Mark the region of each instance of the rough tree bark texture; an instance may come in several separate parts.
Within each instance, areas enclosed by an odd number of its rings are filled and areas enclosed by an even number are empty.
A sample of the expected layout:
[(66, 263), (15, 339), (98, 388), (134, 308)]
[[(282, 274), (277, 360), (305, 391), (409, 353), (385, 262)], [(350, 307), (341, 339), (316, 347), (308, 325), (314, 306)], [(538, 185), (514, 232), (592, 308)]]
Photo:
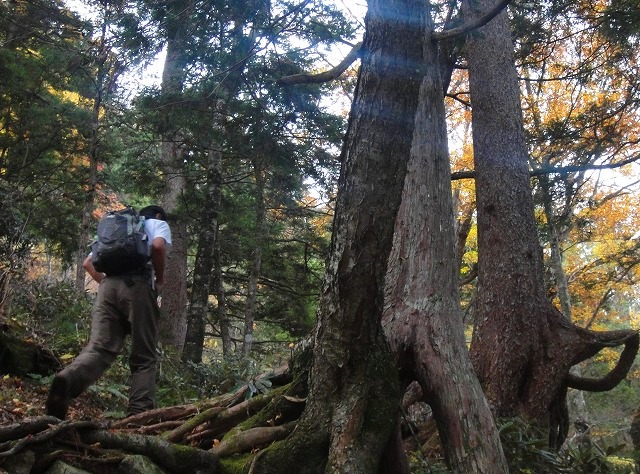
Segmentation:
[(422, 74), (422, 39), (425, 34), (424, 25), (425, 3), (413, 0), (370, 0), (367, 17), (362, 61), (342, 157), (342, 166), (330, 254), (314, 337), (315, 341), (307, 405), (296, 429), (287, 439), (262, 452), (254, 462), (253, 472), (282, 472), (294, 465), (299, 472), (373, 473), (378, 471), (381, 455), (393, 431), (399, 402), (398, 375), (381, 328), (385, 272), (411, 144), (418, 93)]
[(472, 366), (466, 345), (458, 288), (458, 263), (454, 229), (453, 205), (442, 80), (439, 75), (437, 43), (425, 36), (424, 55), (427, 68), (420, 92), (416, 125), (401, 205), (396, 219), (393, 249), (389, 258), (383, 327), (392, 348), (399, 356), (400, 365), (406, 373), (407, 382), (417, 378), (434, 414), (448, 463), (454, 472), (508, 472), (494, 420)]
[[(550, 411), (562, 412), (570, 367), (610, 345), (628, 344), (632, 347), (638, 336), (632, 331), (597, 333), (575, 327), (547, 299), (545, 293), (542, 252), (538, 241), (528, 169), (528, 156), (525, 141), (518, 84), (508, 17), (505, 11), (466, 40), (473, 113), (472, 117), (478, 222), (479, 263), (474, 332), (471, 350), (474, 366), (495, 414), (499, 416), (523, 416), (544, 425), (549, 422)], [(488, 0), (467, 1), (463, 2), (464, 16), (473, 17), (494, 2)], [(622, 376), (627, 362), (623, 356), (616, 377)], [(562, 441), (564, 426), (552, 444)], [(570, 381), (570, 386), (580, 385)]]

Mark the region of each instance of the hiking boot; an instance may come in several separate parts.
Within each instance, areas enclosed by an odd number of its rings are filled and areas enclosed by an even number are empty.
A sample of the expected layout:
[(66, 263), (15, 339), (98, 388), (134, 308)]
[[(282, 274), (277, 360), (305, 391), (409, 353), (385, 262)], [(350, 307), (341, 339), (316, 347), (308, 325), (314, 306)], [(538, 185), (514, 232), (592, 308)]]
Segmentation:
[(67, 414), (69, 402), (68, 387), (68, 381), (64, 378), (59, 376), (55, 376), (50, 389), (46, 403), (46, 414), (64, 420)]

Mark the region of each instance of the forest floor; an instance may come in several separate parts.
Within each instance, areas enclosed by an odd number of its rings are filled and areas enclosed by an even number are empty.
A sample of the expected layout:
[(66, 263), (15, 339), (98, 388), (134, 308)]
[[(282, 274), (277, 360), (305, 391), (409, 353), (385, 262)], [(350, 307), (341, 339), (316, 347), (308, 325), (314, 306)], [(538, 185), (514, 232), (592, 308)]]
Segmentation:
[[(0, 427), (19, 422), (26, 418), (45, 415), (45, 404), (47, 397), (49, 385), (41, 380), (5, 375), (0, 378)], [(69, 418), (74, 420), (87, 419), (97, 419), (102, 418), (105, 410), (103, 405), (94, 393), (86, 392), (77, 398), (71, 401), (69, 409)]]

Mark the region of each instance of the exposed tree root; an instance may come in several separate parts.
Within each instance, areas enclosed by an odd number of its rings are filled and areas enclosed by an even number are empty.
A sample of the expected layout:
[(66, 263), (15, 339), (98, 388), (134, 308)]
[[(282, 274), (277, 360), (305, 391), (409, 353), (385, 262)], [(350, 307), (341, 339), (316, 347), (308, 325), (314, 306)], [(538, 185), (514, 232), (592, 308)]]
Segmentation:
[(568, 387), (580, 390), (595, 392), (609, 391), (614, 388), (625, 378), (632, 366), (639, 349), (640, 341), (640, 337), (638, 333), (634, 331), (615, 331), (614, 338), (606, 337), (612, 333), (599, 333), (603, 336), (599, 344), (600, 348), (617, 346), (624, 344), (624, 349), (615, 367), (606, 375), (599, 379), (579, 377), (572, 374), (568, 375), (566, 381)]
[[(31, 425), (35, 431), (10, 441), (5, 442), (0, 446), (3, 450), (0, 454), (0, 458), (8, 457), (19, 453), (31, 445), (35, 445), (40, 444), (52, 439), (68, 430), (84, 428), (96, 428), (98, 425), (94, 422), (85, 421), (73, 422), (61, 422), (58, 420), (56, 425), (51, 425), (46, 429), (42, 431), (42, 422), (35, 420)], [(16, 433), (24, 433), (23, 429), (16, 429)], [(51, 421), (51, 417), (45, 417), (47, 422)]]
[(243, 432), (238, 433), (225, 440), (218, 445), (213, 447), (211, 452), (218, 457), (224, 457), (249, 451), (262, 446), (268, 445), (275, 441), (283, 439), (291, 433), (295, 427), (295, 423), (291, 422), (284, 425), (271, 427), (266, 427), (252, 428)]
[(128, 453), (145, 455), (159, 465), (173, 472), (202, 472), (213, 473), (218, 472), (218, 457), (205, 450), (178, 445), (156, 437), (125, 433), (116, 433), (105, 430), (97, 430), (93, 429), (82, 434), (82, 439), (89, 443), (100, 443), (102, 447), (121, 450)]
[[(115, 472), (119, 463), (128, 455), (143, 455), (168, 472), (189, 472), (212, 473), (219, 472), (219, 459), (233, 455), (252, 452), (287, 436), (296, 426), (290, 414), (295, 412), (294, 420), (301, 410), (291, 410), (286, 417), (275, 413), (293, 406), (304, 406), (304, 400), (286, 395), (291, 379), (286, 366), (260, 376), (289, 384), (281, 387), (274, 386), (269, 392), (246, 400), (248, 385), (236, 391), (196, 404), (161, 408), (114, 422), (101, 424), (90, 421), (63, 421), (48, 416), (26, 419), (22, 422), (0, 428), (0, 470), (6, 460), (17, 457), (28, 450), (38, 453), (36, 459), (32, 462), (38, 472), (44, 471), (50, 463), (62, 458), (93, 472)], [(268, 406), (272, 407), (264, 417), (257, 417), (245, 427), (237, 426)]]

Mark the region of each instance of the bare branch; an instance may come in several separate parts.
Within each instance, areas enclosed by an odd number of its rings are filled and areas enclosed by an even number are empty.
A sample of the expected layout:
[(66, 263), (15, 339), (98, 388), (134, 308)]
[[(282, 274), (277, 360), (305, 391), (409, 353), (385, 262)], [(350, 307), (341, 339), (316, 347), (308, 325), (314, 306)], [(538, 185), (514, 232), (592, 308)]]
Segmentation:
[[(616, 169), (640, 160), (640, 155), (618, 162), (601, 165), (576, 165), (559, 167), (545, 166), (530, 171), (530, 176), (538, 176), (550, 174), (559, 174), (577, 172), (589, 170), (597, 170)], [(451, 180), (470, 179), (475, 179), (475, 171), (461, 171), (451, 173)]]
[(500, 0), (494, 7), (483, 14), (483, 15), (452, 29), (446, 29), (439, 32), (434, 32), (431, 38), (437, 41), (450, 39), (470, 32), (485, 25), (501, 12), (510, 2), (512, 0)]
[(342, 61), (338, 65), (331, 69), (317, 74), (311, 74), (303, 73), (282, 77), (275, 82), (280, 85), (307, 84), (314, 84), (328, 82), (337, 79), (358, 57), (362, 46), (362, 42), (358, 42)]

